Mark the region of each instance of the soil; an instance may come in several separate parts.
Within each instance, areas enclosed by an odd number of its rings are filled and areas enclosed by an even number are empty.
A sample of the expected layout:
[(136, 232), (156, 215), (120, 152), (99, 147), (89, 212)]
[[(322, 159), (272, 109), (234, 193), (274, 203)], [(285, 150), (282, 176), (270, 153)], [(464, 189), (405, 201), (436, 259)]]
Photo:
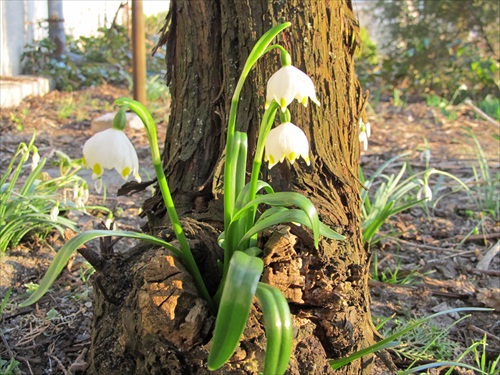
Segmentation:
[[(455, 359), (475, 341), (488, 337), (487, 357), (493, 359), (499, 355), (500, 341), (500, 257), (496, 256), (500, 246), (500, 213), (483, 211), (476, 202), (481, 193), (476, 188), (473, 167), (478, 168), (478, 151), (467, 129), (471, 130), (481, 144), (488, 163), (494, 198), (498, 202), (500, 161), (498, 136), (500, 129), (498, 124), (482, 117), (469, 105), (463, 104), (452, 108), (457, 117), (451, 121), (438, 110), (420, 102), (398, 107), (387, 101), (370, 109), (368, 115), (372, 130), (368, 150), (362, 153), (361, 164), (365, 177), (371, 176), (378, 167), (393, 156), (408, 152), (407, 156), (392, 163), (385, 171), (386, 175), (397, 174), (405, 161), (409, 161), (411, 174), (426, 169), (426, 162), (420, 157), (427, 140), (431, 153), (429, 166), (456, 176), (470, 188), (469, 192), (461, 189), (455, 180), (434, 175), (430, 181), (434, 199), (426, 205), (421, 204), (394, 216), (382, 227), (377, 241), (371, 247), (374, 278), (370, 282), (372, 314), (376, 325), (388, 320), (379, 331), (387, 334), (391, 328), (400, 328), (402, 323), (450, 309), (468, 307), (490, 307), (488, 312), (455, 312), (439, 316), (408, 337), (411, 343), (389, 352), (399, 369), (409, 368), (415, 352), (420, 354), (417, 365), (433, 362), (440, 354)], [(38, 283), (64, 239), (54, 232), (45, 241), (29, 238), (0, 257), (0, 302), (11, 287), (12, 292), (6, 303), (1, 316), (0, 339), (0, 360), (18, 360), (20, 372), (27, 374), (80, 374), (85, 372), (90, 341), (90, 324), (93, 310), (92, 289), (86, 281), (89, 275), (89, 266), (81, 256), (75, 256), (44, 298), (32, 307), (19, 308), (18, 304), (26, 298), (29, 283)], [(16, 108), (2, 109), (0, 128), (0, 173), (4, 170), (20, 141), (28, 142), (36, 129), (36, 143), (42, 156), (51, 154), (54, 149), (63, 151), (73, 158), (80, 158), (83, 144), (92, 134), (91, 120), (111, 110), (111, 103), (118, 97), (131, 95), (127, 90), (104, 85), (72, 93), (53, 91), (42, 97), (27, 98)], [(147, 190), (132, 196), (115, 196), (123, 181), (115, 172), (106, 174), (107, 194), (106, 205), (114, 211), (117, 228), (138, 230), (147, 220), (140, 217), (140, 205), (151, 192)], [(151, 172), (147, 139), (143, 130), (127, 129), (127, 134), (136, 148), (141, 162), (144, 181)], [(155, 113), (160, 140), (164, 139), (169, 103), (163, 102)], [(70, 213), (79, 223), (82, 230), (97, 226), (104, 217)], [(447, 333), (426, 351), (422, 346), (422, 336), (433, 330)], [(101, 204), (104, 197), (91, 188), (91, 203)], [(134, 244), (123, 240), (117, 245), (124, 249)], [(381, 362), (376, 368), (376, 373), (387, 373)], [(91, 174), (87, 171), (81, 175), (87, 179), (92, 188)], [(65, 110), (72, 102), (73, 110), (63, 115)], [(470, 357), (463, 360), (473, 364)]]

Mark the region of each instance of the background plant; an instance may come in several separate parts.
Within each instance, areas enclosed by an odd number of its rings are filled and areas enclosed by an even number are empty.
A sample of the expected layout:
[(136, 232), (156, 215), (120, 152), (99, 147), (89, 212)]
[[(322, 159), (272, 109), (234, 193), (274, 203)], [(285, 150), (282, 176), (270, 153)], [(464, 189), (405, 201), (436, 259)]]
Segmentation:
[[(407, 152), (393, 157), (385, 162), (376, 170), (370, 178), (366, 180), (360, 167), (360, 179), (366, 189), (362, 189), (361, 194), (362, 205), (361, 209), (362, 213), (362, 221), (363, 241), (372, 243), (376, 242), (376, 236), (381, 226), (391, 217), (396, 214), (436, 198), (435, 192), (429, 198), (422, 191), (432, 191), (429, 184), (429, 179), (431, 175), (436, 174), (441, 176), (450, 178), (457, 182), (459, 187), (468, 190), (468, 188), (461, 180), (449, 173), (432, 168), (427, 168), (423, 171), (411, 174), (408, 176), (405, 174), (410, 165), (408, 161), (404, 162), (398, 173), (388, 175), (384, 173), (385, 169), (396, 161), (409, 155)], [(419, 197), (422, 192), (423, 198)], [(427, 205), (423, 205), (425, 210)]]
[[(55, 45), (48, 37), (26, 46), (22, 56), (23, 72), (27, 74), (37, 74), (51, 77), (56, 89), (66, 91), (72, 91), (91, 86), (107, 83), (119, 86), (126, 86), (131, 78), (132, 66), (132, 59), (131, 42), (129, 38), (127, 29), (123, 26), (114, 23), (109, 27), (99, 28), (96, 36), (74, 38), (68, 35), (66, 39), (68, 54), (64, 55), (59, 59), (54, 57)], [(165, 75), (164, 62), (164, 52), (158, 48), (154, 56), (149, 52), (146, 60), (148, 77)], [(146, 47), (150, 52), (157, 43), (157, 35), (160, 21), (165, 13), (146, 18), (145, 26), (146, 32)]]
[(477, 138), (471, 130), (467, 128), (463, 128), (469, 135), (473, 141), (475, 147), (474, 151), (477, 161), (478, 166), (472, 165), (473, 179), (473, 187), (470, 192), (470, 195), (479, 211), (484, 212), (488, 214), (495, 219), (500, 218), (500, 172), (493, 174), (490, 170), (487, 160), (482, 147)]
[[(378, 25), (380, 62), (376, 77), (390, 90), (397, 87), (404, 89), (406, 94), (423, 98), (429, 93), (449, 98), (460, 84), (465, 84), (469, 89), (467, 95), (471, 95), (474, 101), (479, 102), (489, 94), (495, 97), (499, 97), (499, 44), (498, 21), (499, 3), (486, 0), (465, 0), (461, 1), (447, 0), (437, 1), (429, 0), (387, 1), (379, 0), (375, 2), (367, 2), (368, 10)], [(367, 70), (362, 63), (357, 65), (358, 76), (364, 77)], [(457, 99), (458, 104), (464, 99), (466, 94), (462, 92)], [(373, 85), (374, 81), (370, 80), (368, 85)], [(376, 84), (379, 89), (382, 85)]]
[[(38, 238), (43, 239), (54, 229), (63, 234), (65, 227), (77, 231), (76, 222), (64, 216), (71, 210), (83, 211), (86, 207), (85, 187), (86, 181), (77, 175), (81, 168), (81, 161), (74, 161), (61, 152), (56, 153), (58, 159), (55, 163), (59, 166), (60, 176), (52, 179), (44, 170), (48, 158), (38, 156), (38, 150), (34, 144), (35, 135), (28, 144), (21, 143), (18, 147), (5, 171), (0, 178), (0, 252), (5, 252), (7, 248), (15, 246), (27, 236), (33, 234)], [(25, 177), (22, 172), (30, 168), (30, 173)], [(105, 212), (110, 211), (103, 207), (99, 208)]]

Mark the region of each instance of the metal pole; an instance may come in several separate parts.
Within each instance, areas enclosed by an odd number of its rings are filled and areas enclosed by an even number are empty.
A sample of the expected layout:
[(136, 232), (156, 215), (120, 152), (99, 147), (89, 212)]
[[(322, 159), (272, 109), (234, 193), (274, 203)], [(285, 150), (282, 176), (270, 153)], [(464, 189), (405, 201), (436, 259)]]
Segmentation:
[(63, 9), (63, 5), (62, 0), (50, 0), (47, 2), (48, 8), (49, 36), (50, 40), (54, 42), (56, 46), (55, 55), (56, 58), (60, 58), (64, 53), (66, 49), (66, 42), (64, 26)]
[(131, 0), (132, 4), (132, 32), (133, 66), (133, 98), (146, 106), (146, 64), (145, 41), (145, 33), (144, 24), (143, 5), (142, 0)]

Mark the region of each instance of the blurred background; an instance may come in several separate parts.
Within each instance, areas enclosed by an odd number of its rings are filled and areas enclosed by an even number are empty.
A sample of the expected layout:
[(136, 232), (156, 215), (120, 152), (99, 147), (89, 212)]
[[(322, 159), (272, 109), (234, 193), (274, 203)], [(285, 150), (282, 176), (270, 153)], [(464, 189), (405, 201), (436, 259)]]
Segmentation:
[(373, 0), (367, 1), (357, 0), (354, 4), (361, 28), (362, 46), (356, 57), (356, 72), (364, 88), (370, 90), (371, 101), (387, 100), (392, 97), (408, 102), (424, 99), (431, 102), (449, 101), (453, 98), (455, 103), (459, 103), (467, 97), (479, 104), (482, 109), (498, 119), (499, 75), (500, 37), (500, 2), (493, 0), (409, 0), (399, 1)]
[[(431, 104), (444, 106), (459, 103), (468, 97), (492, 117), (499, 119), (499, 110), (500, 2), (493, 0), (410, 0), (398, 1), (376, 0), (354, 0), (354, 9), (360, 23), (362, 45), (356, 56), (356, 72), (364, 88), (370, 91), (370, 101), (376, 105), (379, 101), (396, 100), (407, 102), (426, 100)], [(14, 76), (24, 74), (50, 76), (54, 89), (70, 91), (104, 82), (116, 85), (130, 85), (132, 65), (131, 20), (131, 1), (112, 0), (94, 1), (45, 0), (41, 1), (4, 1), (0, 2), (1, 28), (1, 76)], [(156, 44), (170, 1), (143, 1), (145, 21), (148, 78), (164, 76), (164, 52), (160, 49), (153, 56), (150, 52)], [(57, 47), (49, 32), (51, 27), (59, 27), (66, 35), (64, 54), (56, 54)], [(63, 19), (49, 21), (49, 9), (58, 8)]]

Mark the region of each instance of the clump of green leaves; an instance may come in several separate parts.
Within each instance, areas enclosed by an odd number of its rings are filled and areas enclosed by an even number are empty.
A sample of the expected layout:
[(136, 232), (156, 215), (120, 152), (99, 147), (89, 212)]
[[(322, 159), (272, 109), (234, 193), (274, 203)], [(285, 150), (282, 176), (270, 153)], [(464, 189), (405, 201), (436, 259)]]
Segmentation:
[[(130, 45), (125, 29), (120, 26), (109, 29), (100, 28), (98, 37), (82, 37), (77, 40), (67, 36), (67, 49), (70, 53), (57, 58), (53, 55), (57, 47), (50, 39), (46, 38), (26, 46), (22, 56), (23, 72), (29, 74), (36, 74), (51, 77), (55, 88), (62, 91), (70, 91), (101, 84), (105, 82), (116, 85), (125, 85), (126, 77), (130, 74), (127, 68), (131, 66), (131, 54), (128, 46)], [(83, 63), (75, 63), (74, 55), (81, 59)]]
[[(445, 329), (429, 322), (425, 322), (416, 325), (413, 329), (407, 332), (398, 339), (403, 343), (397, 347), (392, 349), (399, 358), (404, 358), (413, 361), (433, 361), (452, 360), (456, 356), (460, 349), (459, 344), (455, 341), (450, 339), (447, 335), (452, 326), (449, 326)], [(396, 318), (393, 322), (395, 324), (393, 328), (381, 331), (383, 336), (388, 336), (393, 333), (419, 322), (419, 319), (400, 320)]]
[[(440, 312), (421, 318), (412, 321), (399, 327), (388, 333), (386, 337), (375, 344), (355, 352), (347, 357), (335, 360), (331, 360), (330, 364), (333, 369), (338, 369), (354, 361), (355, 360), (374, 353), (378, 351), (390, 348), (396, 348), (405, 342), (404, 338), (413, 331), (435, 318), (442, 315), (463, 312), (488, 312), (492, 310), (485, 308), (466, 307), (453, 309)], [(423, 342), (425, 346), (420, 348), (420, 352), (427, 350), (425, 349), (442, 337), (438, 334), (428, 335), (427, 333), (426, 338)], [(443, 365), (454, 366), (460, 365), (469, 368), (473, 366), (461, 364), (454, 362), (435, 362), (429, 365), (426, 365), (425, 369), (428, 368), (438, 367)], [(416, 367), (397, 373), (403, 375), (417, 373), (424, 368)], [(456, 321), (453, 325), (465, 318), (465, 316)], [(448, 330), (441, 330), (440, 333), (446, 333)], [(384, 324), (388, 322), (391, 319), (385, 319)], [(448, 329), (452, 327), (450, 325)]]
[(408, 285), (414, 283), (417, 279), (421, 278), (422, 274), (417, 269), (407, 270), (402, 270), (401, 265), (401, 261), (398, 259), (394, 268), (394, 269), (387, 267), (382, 270), (379, 269), (378, 258), (377, 252), (373, 252), (373, 271), (371, 275), (372, 280), (383, 282), (389, 284), (393, 284)]
[(487, 160), (482, 147), (477, 138), (471, 130), (467, 128), (464, 128), (472, 139), (474, 143), (475, 147), (474, 151), (478, 162), (478, 166), (472, 165), (472, 169), (474, 178), (474, 185), (470, 192), (470, 194), (478, 210), (489, 214), (495, 219), (500, 218), (500, 173), (493, 174), (490, 170)]
[(19, 362), (13, 358), (9, 359), (11, 360), (6, 360), (2, 358), (0, 358), (0, 372), (1, 374), (10, 375), (14, 375), (21, 374), (21, 370), (19, 368)]
[[(424, 204), (432, 199), (432, 190), (429, 186), (429, 179), (431, 175), (436, 174), (450, 178), (458, 182), (459, 187), (468, 190), (467, 186), (458, 178), (449, 173), (432, 168), (428, 168), (425, 170), (405, 177), (405, 173), (409, 166), (409, 162), (405, 162), (397, 174), (384, 175), (384, 170), (396, 161), (410, 154), (406, 153), (391, 158), (378, 168), (369, 179), (365, 179), (363, 172), (360, 167), (360, 179), (366, 189), (361, 190), (361, 195), (362, 205), (361, 209), (363, 241), (373, 243), (377, 240), (376, 236), (381, 226), (391, 217), (396, 214), (416, 206), (420, 204)], [(369, 194), (369, 190), (376, 188), (374, 193)], [(430, 196), (426, 196), (425, 191), (430, 192)], [(423, 199), (421, 197), (423, 191)]]
[[(86, 199), (84, 198), (86, 181), (76, 175), (81, 168), (81, 162), (72, 160), (62, 153), (58, 153), (59, 158), (58, 163), (61, 175), (56, 178), (52, 178), (43, 170), (47, 162), (47, 157), (39, 158), (37, 147), (34, 145), (35, 135), (28, 144), (21, 143), (14, 154), (6, 170), (0, 178), (0, 252), (4, 252), (10, 247), (14, 247), (28, 235), (33, 234), (42, 239), (55, 229), (63, 234), (65, 228), (77, 229), (73, 221), (58, 213), (73, 210), (80, 210), (85, 208)], [(64, 198), (64, 190), (71, 190), (76, 201)], [(22, 171), (30, 168), (30, 172), (27, 177), (22, 176)]]

